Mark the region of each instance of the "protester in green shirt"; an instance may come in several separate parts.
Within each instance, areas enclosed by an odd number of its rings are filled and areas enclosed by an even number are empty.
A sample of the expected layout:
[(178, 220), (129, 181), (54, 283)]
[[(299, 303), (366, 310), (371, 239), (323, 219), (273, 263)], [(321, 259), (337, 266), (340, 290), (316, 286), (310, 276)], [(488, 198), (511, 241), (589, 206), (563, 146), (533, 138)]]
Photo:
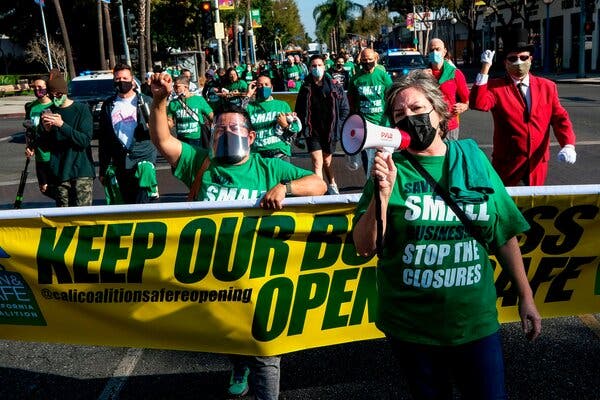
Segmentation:
[(51, 173), (50, 181), (56, 184), (56, 193), (55, 202), (58, 207), (77, 206), (88, 206), (92, 204), (93, 181), (95, 177), (95, 169), (92, 156), (91, 145), (93, 130), (93, 122), (91, 113), (87, 104), (75, 102), (67, 97), (67, 84), (62, 76), (57, 76), (47, 81), (48, 95), (53, 103), (41, 116), (41, 124), (37, 131), (40, 135), (39, 145), (42, 150), (50, 153), (49, 169)]
[[(377, 64), (379, 57), (375, 51), (367, 47), (360, 53), (359, 58), (361, 69), (357, 74), (351, 77), (347, 93), (352, 113), (359, 113), (368, 121), (374, 124), (382, 126), (388, 126), (388, 121), (384, 111), (384, 98), (386, 89), (390, 87), (393, 82), (383, 67), (379, 69)], [(363, 165), (366, 175), (369, 176), (375, 151), (374, 149), (363, 150), (361, 154)]]
[[(157, 75), (152, 78), (152, 87), (154, 98), (152, 105), (150, 129), (153, 142), (172, 168), (173, 174), (190, 188), (189, 198), (197, 200), (212, 201), (219, 201), (245, 199), (258, 199), (261, 207), (266, 209), (279, 210), (283, 207), (282, 203), (286, 196), (312, 196), (325, 194), (326, 188), (325, 182), (314, 174), (277, 158), (265, 158), (250, 152), (250, 146), (254, 143), (256, 136), (250, 117), (245, 110), (234, 105), (228, 104), (216, 111), (212, 129), (211, 148), (207, 150), (191, 146), (182, 142), (170, 134), (166, 114), (167, 98), (171, 90), (172, 81), (167, 74)], [(229, 391), (231, 395), (244, 395), (248, 390), (248, 376), (252, 375), (250, 382), (256, 399), (277, 399), (279, 394), (280, 366), (280, 357), (248, 356), (232, 356), (234, 367), (231, 377)]]
[(256, 139), (252, 146), (252, 151), (260, 154), (264, 157), (278, 157), (290, 162), (291, 152), (291, 141), (301, 128), (299, 121), (294, 115), (288, 103), (284, 101), (272, 98), (272, 80), (267, 76), (260, 76), (255, 83), (250, 85), (248, 93), (250, 97), (255, 96), (255, 100), (249, 103), (246, 109), (250, 115), (252, 123), (256, 130)]
[(39, 189), (41, 193), (53, 199), (55, 198), (55, 186), (49, 182), (49, 170), (50, 154), (41, 150), (37, 144), (38, 137), (37, 134), (37, 129), (40, 123), (41, 113), (53, 104), (47, 94), (47, 88), (45, 79), (34, 79), (30, 87), (34, 89), (35, 100), (25, 105), (25, 120), (23, 124), (26, 129), (26, 157), (30, 158), (35, 154), (35, 163)]
[(302, 81), (301, 80), (302, 70), (300, 66), (295, 63), (295, 58), (291, 55), (287, 57), (287, 65), (283, 69), (283, 75), (286, 87), (288, 91), (293, 92), (298, 92), (301, 86)]
[(181, 76), (175, 79), (174, 90), (177, 97), (169, 103), (167, 113), (169, 126), (171, 129), (175, 128), (176, 136), (181, 140), (191, 145), (208, 147), (208, 138), (209, 132), (206, 123), (212, 121), (213, 115), (213, 111), (211, 107), (202, 96), (192, 94), (189, 90), (189, 81), (185, 76)]
[[(452, 377), (462, 392), (462, 399), (505, 399), (504, 370), (497, 312), (494, 272), (487, 249), (495, 253), (500, 265), (511, 279), (511, 287), (519, 300), (519, 312), (525, 334), (531, 341), (541, 333), (541, 322), (527, 278), (516, 235), (528, 229), (529, 225), (517, 208), (485, 155), (473, 140), (443, 141), (450, 115), (436, 80), (427, 72), (415, 70), (391, 87), (386, 96), (386, 112), (393, 124), (410, 135), (410, 145), (406, 151), (394, 153), (378, 152), (371, 174), (355, 213), (353, 238), (358, 254), (371, 257), (378, 249), (377, 282), (378, 306), (375, 325), (387, 336), (407, 378), (412, 396), (417, 399), (452, 399)], [(471, 229), (462, 223), (434, 186), (415, 168), (418, 164), (447, 190), (475, 227)], [(375, 191), (380, 199), (380, 214), (374, 195)], [(381, 232), (383, 243), (378, 240), (377, 232)]]

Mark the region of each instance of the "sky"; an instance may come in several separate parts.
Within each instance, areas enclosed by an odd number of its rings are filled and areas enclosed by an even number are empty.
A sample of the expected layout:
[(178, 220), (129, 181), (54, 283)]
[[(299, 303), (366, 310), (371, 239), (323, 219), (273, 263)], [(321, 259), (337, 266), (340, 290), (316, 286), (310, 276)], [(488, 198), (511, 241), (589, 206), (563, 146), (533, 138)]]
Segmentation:
[[(296, 0), (296, 4), (298, 5), (301, 21), (307, 33), (314, 39), (316, 38), (315, 29), (315, 22), (312, 15), (313, 11), (316, 6), (322, 4), (327, 0)], [(368, 0), (353, 0), (353, 2), (366, 6), (371, 2)]]

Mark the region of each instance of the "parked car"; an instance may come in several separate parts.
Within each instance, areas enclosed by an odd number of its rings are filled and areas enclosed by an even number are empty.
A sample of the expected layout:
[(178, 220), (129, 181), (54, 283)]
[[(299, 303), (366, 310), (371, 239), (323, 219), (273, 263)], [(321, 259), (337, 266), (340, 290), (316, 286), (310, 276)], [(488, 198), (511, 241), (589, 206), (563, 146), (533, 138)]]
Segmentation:
[(382, 58), (383, 60), (383, 64), (387, 71), (393, 79), (397, 79), (405, 75), (410, 71), (416, 69), (424, 69), (428, 67), (422, 54), (414, 49), (389, 49)]

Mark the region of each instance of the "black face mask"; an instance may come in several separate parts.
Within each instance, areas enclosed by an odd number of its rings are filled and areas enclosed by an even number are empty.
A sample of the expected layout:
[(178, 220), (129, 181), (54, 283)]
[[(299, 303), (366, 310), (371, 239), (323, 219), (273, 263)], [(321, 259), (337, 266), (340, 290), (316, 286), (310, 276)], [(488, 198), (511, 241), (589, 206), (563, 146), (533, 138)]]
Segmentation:
[(422, 151), (429, 147), (432, 143), (438, 130), (432, 126), (430, 120), (429, 115), (433, 110), (428, 113), (406, 116), (397, 123), (396, 127), (408, 133), (411, 139), (409, 147), (416, 151)]
[(117, 81), (119, 82), (114, 82), (114, 86), (118, 93), (123, 94), (128, 93), (133, 87), (133, 82), (129, 81)]
[(374, 68), (375, 64), (375, 62), (363, 62), (362, 61), (361, 66), (365, 71), (369, 71)]
[(249, 153), (249, 146), (248, 137), (238, 135), (228, 132), (223, 132), (217, 140), (215, 152), (213, 158), (217, 163), (224, 164), (236, 164), (243, 160)]
[(47, 94), (47, 89), (34, 89), (34, 94), (36, 98), (40, 99), (46, 96)]

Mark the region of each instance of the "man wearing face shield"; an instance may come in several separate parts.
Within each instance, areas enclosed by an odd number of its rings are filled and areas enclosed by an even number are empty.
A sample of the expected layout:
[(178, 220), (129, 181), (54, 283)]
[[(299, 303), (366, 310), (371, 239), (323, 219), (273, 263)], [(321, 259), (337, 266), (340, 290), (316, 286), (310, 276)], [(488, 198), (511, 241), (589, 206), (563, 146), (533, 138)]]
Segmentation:
[(435, 38), (429, 41), (429, 61), (431, 68), (431, 72), (440, 84), (440, 88), (445, 98), (452, 117), (448, 122), (448, 128), (445, 139), (454, 140), (458, 139), (459, 135), (459, 121), (458, 116), (468, 109), (469, 97), (469, 91), (464, 74), (449, 61), (446, 58), (447, 50), (443, 41), (437, 38)]
[(300, 131), (301, 125), (293, 113), (288, 103), (284, 101), (275, 99), (271, 96), (273, 88), (271, 79), (267, 76), (259, 76), (256, 81), (250, 83), (247, 95), (249, 98), (254, 97), (254, 100), (249, 103), (246, 108), (250, 116), (253, 125), (256, 130), (256, 138), (252, 146), (252, 151), (257, 152), (263, 157), (269, 158), (276, 157), (289, 161), (291, 156), (291, 141), (296, 134)]
[(551, 126), (561, 147), (557, 157), (559, 161), (571, 164), (576, 162), (575, 135), (572, 124), (567, 112), (560, 104), (556, 84), (546, 79), (532, 75), (529, 71), (531, 66), (533, 46), (528, 43), (528, 32), (524, 29), (510, 31), (504, 41), (505, 55), (504, 64), (507, 74), (502, 78), (488, 79), (488, 73), (492, 63), (494, 52), (487, 49), (481, 56), (482, 66), (470, 93), (470, 107), (476, 110), (492, 112), (494, 124), (492, 163), (505, 185), (510, 186), (521, 184), (535, 186), (544, 184), (548, 168), (550, 136), (549, 132)]
[(56, 184), (55, 202), (58, 207), (79, 206), (88, 206), (92, 204), (93, 179), (95, 178), (95, 172), (91, 149), (93, 130), (92, 116), (87, 104), (76, 102), (67, 97), (67, 84), (62, 74), (58, 74), (47, 81), (47, 93), (53, 104), (41, 113), (41, 123), (38, 127), (38, 145), (42, 151), (50, 152), (49, 169), (50, 174), (49, 181)]
[[(237, 106), (229, 104), (216, 111), (212, 129), (211, 149), (207, 150), (189, 145), (172, 136), (169, 129), (166, 115), (167, 99), (171, 91), (172, 79), (166, 74), (155, 74), (152, 79), (152, 88), (154, 99), (151, 112), (150, 129), (152, 139), (158, 149), (172, 167), (173, 174), (190, 188), (188, 199), (206, 201), (245, 200), (260, 199), (259, 205), (266, 209), (280, 210), (285, 196), (312, 196), (324, 194), (326, 189), (324, 181), (316, 175), (295, 166), (278, 158), (264, 158), (258, 154), (250, 152), (250, 146), (254, 143), (256, 136), (250, 117), (245, 110)], [(234, 356), (232, 360), (234, 364), (229, 391), (230, 395), (244, 395), (248, 390), (249, 377), (256, 399), (276, 399), (279, 393), (280, 357), (244, 356)]]
[[(384, 112), (385, 108), (384, 99), (385, 91), (392, 85), (392, 81), (385, 69), (377, 65), (379, 57), (375, 51), (369, 48), (365, 48), (359, 55), (360, 67), (360, 71), (350, 79), (348, 90), (348, 97), (351, 113), (359, 113), (368, 121), (377, 125), (384, 126), (389, 126), (388, 120)], [(375, 152), (375, 149), (362, 150), (361, 156), (364, 170), (369, 175)]]
[[(138, 204), (145, 203), (158, 198), (156, 174), (154, 167), (156, 160), (156, 149), (150, 139), (147, 116), (142, 105), (151, 103), (152, 99), (138, 91), (132, 75), (131, 67), (125, 64), (118, 64), (113, 70), (114, 78), (115, 94), (103, 102), (100, 114), (99, 145), (99, 170), (100, 182), (104, 185), (108, 204), (124, 203), (129, 204)], [(117, 190), (120, 196), (112, 196)]]

